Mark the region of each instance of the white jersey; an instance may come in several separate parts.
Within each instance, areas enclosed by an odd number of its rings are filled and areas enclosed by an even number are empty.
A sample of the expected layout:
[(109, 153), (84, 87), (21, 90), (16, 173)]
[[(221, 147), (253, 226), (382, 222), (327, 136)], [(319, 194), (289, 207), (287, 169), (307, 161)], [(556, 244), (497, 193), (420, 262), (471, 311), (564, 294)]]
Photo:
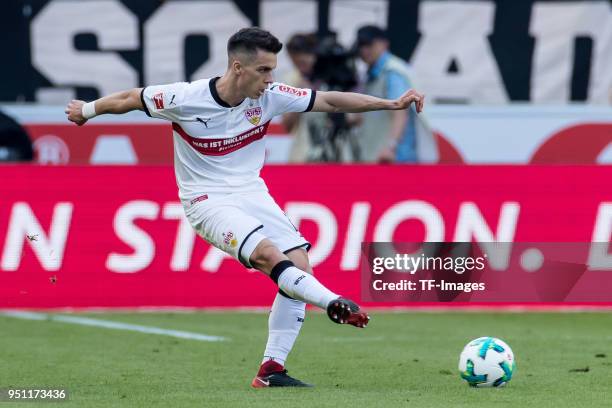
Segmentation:
[(315, 90), (300, 89), (279, 83), (271, 84), (259, 99), (244, 99), (238, 106), (231, 107), (218, 96), (215, 83), (219, 78), (211, 78), (188, 83), (177, 83), (143, 88), (141, 96), (146, 115), (171, 121), (173, 128), (175, 172), (181, 200), (186, 201), (194, 200), (206, 193), (225, 192), (267, 191), (267, 187), (259, 175), (265, 159), (265, 143), (263, 139), (272, 117), (288, 112), (303, 112), (311, 110), (316, 96)]

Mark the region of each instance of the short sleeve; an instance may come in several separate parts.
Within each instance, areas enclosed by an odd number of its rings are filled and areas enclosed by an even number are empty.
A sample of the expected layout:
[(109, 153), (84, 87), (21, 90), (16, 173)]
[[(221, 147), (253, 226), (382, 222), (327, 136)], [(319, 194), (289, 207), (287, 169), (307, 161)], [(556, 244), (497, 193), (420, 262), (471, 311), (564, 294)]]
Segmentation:
[(403, 76), (396, 72), (392, 71), (387, 73), (387, 93), (386, 97), (389, 99), (397, 99), (405, 92), (409, 89), (411, 85), (409, 81)]
[(316, 96), (316, 91), (311, 89), (294, 87), (281, 83), (273, 83), (266, 91), (266, 103), (275, 115), (278, 115), (289, 112), (307, 112), (312, 109)]
[(173, 121), (177, 120), (181, 107), (184, 103), (186, 90), (188, 83), (182, 82), (172, 84), (149, 86), (145, 88), (141, 91), (141, 99), (145, 112), (148, 116)]

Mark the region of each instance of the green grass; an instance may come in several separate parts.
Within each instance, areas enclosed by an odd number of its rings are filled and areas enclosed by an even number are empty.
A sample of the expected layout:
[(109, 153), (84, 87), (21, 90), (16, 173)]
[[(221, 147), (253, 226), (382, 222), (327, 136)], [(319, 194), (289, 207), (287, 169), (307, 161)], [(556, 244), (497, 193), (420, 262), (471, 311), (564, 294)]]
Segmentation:
[[(198, 313), (132, 313), (94, 314), (95, 318), (226, 336), (231, 341), (212, 343), (46, 321), (26, 321), (0, 316), (0, 387), (67, 387), (72, 398), (59, 406), (89, 407), (127, 406), (150, 407), (271, 407), (271, 402), (298, 407), (490, 407), (513, 405), (519, 407), (608, 407), (612, 377), (612, 313), (374, 313), (372, 323), (364, 330), (331, 324), (323, 314), (310, 313), (287, 365), (291, 375), (317, 385), (315, 389), (251, 389), (249, 385), (259, 363), (267, 335), (267, 315), (254, 313)], [(517, 373), (508, 387), (501, 389), (471, 389), (458, 376), (457, 363), (460, 350), (469, 340), (484, 335), (500, 337), (512, 346), (517, 360)], [(41, 406), (37, 403), (17, 403), (16, 407)], [(571, 372), (586, 367), (588, 372)], [(1, 401), (0, 408), (12, 405)]]

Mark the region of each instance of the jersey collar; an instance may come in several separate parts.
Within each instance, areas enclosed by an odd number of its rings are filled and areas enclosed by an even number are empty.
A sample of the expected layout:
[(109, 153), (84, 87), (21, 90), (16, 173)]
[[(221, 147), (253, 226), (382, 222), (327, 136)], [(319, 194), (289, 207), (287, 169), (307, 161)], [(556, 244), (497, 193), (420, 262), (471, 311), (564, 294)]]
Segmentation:
[[(210, 91), (211, 94), (216, 103), (223, 107), (228, 108), (232, 108), (232, 106), (225, 101), (220, 97), (216, 88), (216, 82), (221, 78), (219, 77), (214, 77), (209, 81), (209, 85)], [(244, 101), (244, 100), (240, 102), (237, 106), (241, 105)]]

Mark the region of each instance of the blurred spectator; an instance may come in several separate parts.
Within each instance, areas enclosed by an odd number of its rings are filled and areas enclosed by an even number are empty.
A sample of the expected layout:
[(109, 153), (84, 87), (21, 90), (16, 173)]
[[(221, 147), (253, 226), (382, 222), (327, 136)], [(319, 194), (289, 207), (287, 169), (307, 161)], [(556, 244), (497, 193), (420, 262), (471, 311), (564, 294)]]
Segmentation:
[[(407, 111), (382, 111), (368, 112), (363, 115), (362, 133), (358, 139), (361, 153), (361, 162), (380, 162), (387, 163), (394, 162), (413, 163), (418, 161), (416, 141), (417, 136), (416, 115), (416, 110), (412, 107)], [(360, 28), (357, 33), (356, 46), (359, 56), (368, 66), (367, 77), (363, 93), (383, 98), (396, 99), (409, 89), (413, 88), (409, 66), (405, 61), (389, 52), (389, 44), (386, 32), (377, 26), (368, 25)]]
[[(310, 78), (316, 61), (316, 57), (317, 39), (315, 34), (295, 34), (289, 40), (287, 44), (287, 50), (294, 67), (281, 82), (300, 88), (313, 88)], [(283, 125), (292, 136), (292, 144), (289, 156), (289, 162), (296, 163), (302, 163), (308, 161), (309, 155), (312, 145), (307, 120), (309, 115), (314, 115), (317, 113), (292, 113), (285, 113), (282, 118)]]
[(0, 111), (0, 161), (32, 161), (34, 156), (32, 144), (29, 136), (23, 127), (14, 120), (11, 117)]

